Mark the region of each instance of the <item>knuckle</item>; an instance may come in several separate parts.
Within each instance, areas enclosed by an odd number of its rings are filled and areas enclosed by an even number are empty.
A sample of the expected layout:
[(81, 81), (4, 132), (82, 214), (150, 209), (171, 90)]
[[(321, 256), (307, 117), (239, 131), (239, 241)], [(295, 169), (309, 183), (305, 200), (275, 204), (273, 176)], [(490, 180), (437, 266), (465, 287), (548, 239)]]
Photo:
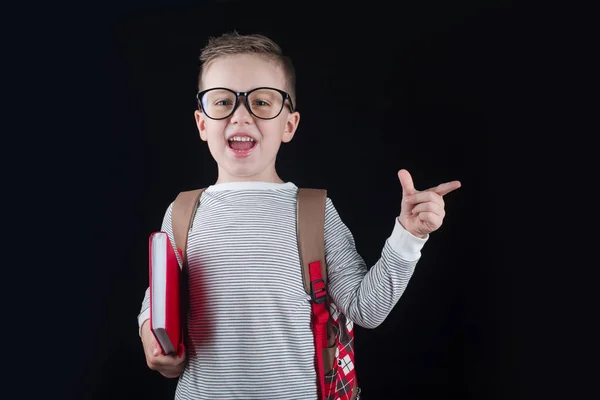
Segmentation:
[(148, 368), (152, 370), (156, 370), (157, 368), (157, 366), (155, 362), (151, 360), (147, 359), (147, 364)]

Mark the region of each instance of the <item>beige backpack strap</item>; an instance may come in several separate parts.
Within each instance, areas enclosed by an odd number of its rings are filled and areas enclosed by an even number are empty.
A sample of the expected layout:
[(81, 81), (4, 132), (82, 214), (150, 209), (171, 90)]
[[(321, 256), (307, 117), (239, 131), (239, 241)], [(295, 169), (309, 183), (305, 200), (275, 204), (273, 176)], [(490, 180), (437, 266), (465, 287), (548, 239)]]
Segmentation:
[(327, 281), (326, 266), (324, 252), (324, 237), (325, 205), (327, 192), (323, 189), (298, 188), (297, 209), (297, 232), (300, 258), (302, 266), (303, 280), (306, 292), (310, 295), (311, 291), (310, 284), (309, 263), (319, 260), (321, 261), (322, 277), (327, 285)]
[[(199, 203), (200, 196), (206, 188), (198, 189), (180, 192), (174, 201), (172, 210), (171, 219), (172, 229), (176, 247), (180, 252), (182, 260), (182, 266), (181, 283), (182, 287), (187, 288), (188, 284), (187, 246), (188, 234), (192, 227), (192, 225)], [(189, 306), (187, 294), (188, 290), (182, 290), (180, 299), (183, 342), (188, 346), (187, 317)]]
[(192, 227), (193, 222), (199, 202), (200, 197), (202, 193), (206, 188), (198, 189), (180, 192), (174, 201), (172, 212), (172, 229), (176, 247), (181, 251), (182, 255), (183, 266), (186, 267), (187, 263), (187, 244), (188, 234)]
[[(321, 269), (321, 275), (327, 292), (327, 268), (325, 258), (324, 238), (325, 218), (325, 213), (327, 193), (324, 189), (299, 188), (297, 202), (297, 234), (302, 274), (305, 291), (312, 298), (310, 271), (309, 266), (313, 261), (320, 261)], [(330, 373), (334, 366), (336, 346), (336, 334), (332, 326), (331, 316), (329, 316), (324, 328), (327, 339), (327, 346), (316, 351), (321, 354), (321, 370), (317, 371), (319, 378), (319, 391), (320, 397), (324, 398), (324, 376)], [(329, 294), (324, 298), (326, 314), (329, 314)]]

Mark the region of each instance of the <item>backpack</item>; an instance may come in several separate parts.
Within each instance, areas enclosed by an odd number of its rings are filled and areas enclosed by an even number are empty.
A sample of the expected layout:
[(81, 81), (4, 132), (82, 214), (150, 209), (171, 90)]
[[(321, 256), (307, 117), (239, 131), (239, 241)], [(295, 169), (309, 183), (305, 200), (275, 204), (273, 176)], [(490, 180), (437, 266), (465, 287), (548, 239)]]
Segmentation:
[[(354, 366), (354, 336), (353, 323), (344, 316), (330, 300), (327, 290), (327, 272), (324, 247), (324, 233), (326, 190), (320, 189), (299, 188), (297, 203), (297, 233), (299, 253), (305, 292), (311, 297), (313, 331), (315, 339), (315, 365), (318, 380), (317, 384), (319, 400), (356, 400), (360, 392)], [(172, 227), (175, 244), (183, 260), (183, 277), (187, 276), (187, 256), (186, 252), (188, 235), (191, 229), (201, 196), (205, 188), (179, 192), (174, 202), (172, 212)], [(187, 281), (184, 277), (183, 287), (187, 287)], [(183, 298), (182, 304), (185, 310), (186, 302)], [(187, 318), (181, 319), (187, 322)]]

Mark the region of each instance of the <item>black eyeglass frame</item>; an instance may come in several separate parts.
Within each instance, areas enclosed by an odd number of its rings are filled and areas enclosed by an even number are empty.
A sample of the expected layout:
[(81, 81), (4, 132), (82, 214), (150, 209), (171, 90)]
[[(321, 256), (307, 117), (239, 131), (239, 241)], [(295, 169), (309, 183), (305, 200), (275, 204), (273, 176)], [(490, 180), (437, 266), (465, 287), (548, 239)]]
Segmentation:
[[(215, 120), (221, 120), (230, 117), (236, 110), (239, 104), (239, 97), (243, 95), (246, 108), (254, 117), (264, 120), (270, 120), (278, 117), (281, 113), (285, 105), (285, 101), (288, 100), (290, 105), (290, 111), (294, 113), (295, 109), (291, 97), (286, 91), (271, 87), (258, 87), (246, 92), (236, 92), (231, 89), (223, 87), (216, 87), (204, 90), (197, 93), (196, 96), (199, 108), (208, 118)], [(267, 89), (274, 90), (281, 94), (283, 98), (281, 109), (278, 112), (274, 117), (268, 118), (260, 117), (253, 113), (248, 101), (249, 95), (253, 92), (262, 89)], [(212, 90), (225, 90), (234, 94), (235, 96), (235, 102), (230, 113), (227, 116), (219, 118), (213, 118), (205, 111), (201, 100), (203, 95)]]

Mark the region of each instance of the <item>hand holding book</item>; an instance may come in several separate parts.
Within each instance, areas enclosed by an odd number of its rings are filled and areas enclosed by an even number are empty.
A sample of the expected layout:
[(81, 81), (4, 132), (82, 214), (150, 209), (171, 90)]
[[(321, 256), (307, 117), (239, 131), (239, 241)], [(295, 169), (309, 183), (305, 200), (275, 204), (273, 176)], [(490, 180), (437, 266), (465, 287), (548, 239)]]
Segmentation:
[[(164, 355), (160, 346), (150, 328), (149, 319), (143, 323), (141, 330), (141, 334), (144, 351), (148, 367), (160, 373), (167, 378), (176, 378), (182, 373), (185, 366), (186, 359), (186, 355), (185, 351), (180, 351), (180, 354), (174, 355)], [(182, 345), (180, 349), (184, 349)]]

